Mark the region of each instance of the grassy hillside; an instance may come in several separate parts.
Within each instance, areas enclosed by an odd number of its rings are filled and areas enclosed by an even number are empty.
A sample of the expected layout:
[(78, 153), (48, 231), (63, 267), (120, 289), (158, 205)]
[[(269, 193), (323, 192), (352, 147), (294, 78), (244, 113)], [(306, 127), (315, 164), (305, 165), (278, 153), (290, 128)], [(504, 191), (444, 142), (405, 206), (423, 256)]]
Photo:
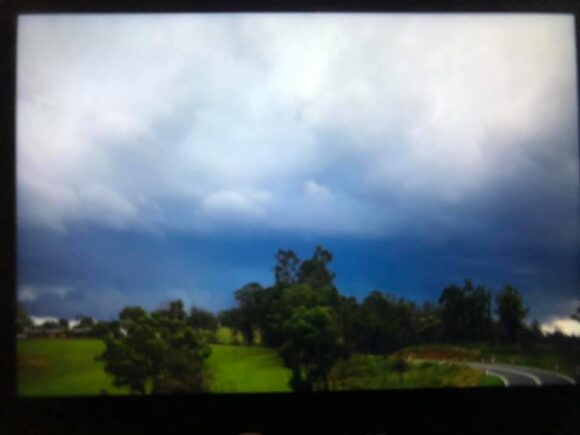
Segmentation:
[[(18, 383), (19, 395), (31, 396), (95, 395), (105, 391), (109, 394), (128, 394), (127, 390), (114, 387), (111, 377), (104, 372), (101, 364), (93, 359), (104, 350), (103, 341), (94, 339), (37, 339), (18, 341), (19, 378)], [(266, 348), (222, 345), (212, 345), (212, 354), (207, 362), (213, 374), (212, 392), (274, 392), (289, 391), (287, 384), (289, 373), (282, 365), (275, 351)]]
[(101, 340), (87, 339), (70, 339), (66, 340), (52, 339), (35, 339), (18, 341), (18, 390), (21, 395), (28, 396), (99, 395), (103, 389), (109, 394), (126, 394), (128, 390), (116, 388), (112, 382), (112, 378), (105, 373), (101, 364), (95, 361), (94, 357), (104, 351), (104, 344)]
[(207, 362), (213, 372), (212, 391), (217, 392), (283, 392), (290, 391), (288, 384), (290, 373), (282, 364), (276, 352), (272, 349), (261, 347), (232, 346), (227, 345), (212, 345), (212, 354)]

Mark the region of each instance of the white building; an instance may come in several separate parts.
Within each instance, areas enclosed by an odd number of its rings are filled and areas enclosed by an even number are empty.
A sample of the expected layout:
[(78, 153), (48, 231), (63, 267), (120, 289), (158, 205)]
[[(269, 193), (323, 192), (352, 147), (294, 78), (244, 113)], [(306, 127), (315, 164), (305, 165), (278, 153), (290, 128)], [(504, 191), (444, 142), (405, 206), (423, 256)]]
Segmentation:
[(36, 327), (43, 326), (45, 323), (50, 322), (58, 323), (59, 319), (55, 317), (41, 316), (32, 316), (31, 314), (30, 318), (34, 327)]

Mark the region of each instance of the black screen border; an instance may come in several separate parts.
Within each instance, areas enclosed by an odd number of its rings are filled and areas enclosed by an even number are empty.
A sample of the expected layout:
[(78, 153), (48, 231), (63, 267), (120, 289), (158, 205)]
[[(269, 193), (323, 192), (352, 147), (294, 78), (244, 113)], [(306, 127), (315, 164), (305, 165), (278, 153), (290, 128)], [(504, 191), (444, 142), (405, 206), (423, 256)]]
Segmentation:
[(472, 0), (439, 2), (427, 1), (345, 1), (300, 1), (280, 0), (274, 3), (258, 0), (243, 1), (125, 0), (26, 0), (20, 1), (0, 0), (0, 296), (0, 433), (95, 433), (103, 431), (130, 434), (149, 429), (171, 433), (186, 430), (202, 433), (237, 433), (247, 431), (266, 433), (290, 433), (315, 431), (319, 433), (467, 433), (475, 431), (538, 433), (580, 433), (580, 387), (457, 389), (431, 389), (325, 393), (271, 394), (217, 394), (196, 396), (24, 398), (17, 397), (16, 334), (16, 184), (15, 180), (16, 60), (17, 16), (21, 14), (81, 13), (238, 12), (341, 12), (511, 13), (566, 13), (575, 15), (577, 59), (580, 36), (578, 21), (580, 6), (573, 1), (499, 1), (487, 2)]

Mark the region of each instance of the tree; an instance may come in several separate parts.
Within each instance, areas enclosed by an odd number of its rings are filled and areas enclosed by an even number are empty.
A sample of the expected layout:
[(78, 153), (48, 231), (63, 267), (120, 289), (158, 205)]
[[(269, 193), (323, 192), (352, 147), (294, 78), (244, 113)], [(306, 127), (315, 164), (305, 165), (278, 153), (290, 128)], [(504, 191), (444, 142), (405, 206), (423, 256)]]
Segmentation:
[(274, 287), (265, 290), (262, 300), (262, 306), (263, 318), (261, 324), (261, 330), (263, 343), (271, 347), (278, 347), (284, 343), (287, 339), (284, 322), (291, 317), (294, 310), (301, 306), (310, 307), (322, 304), (322, 300), (316, 298), (316, 294), (310, 287), (299, 284), (294, 284), (283, 287)]
[(471, 281), (467, 281), (464, 287), (465, 301), (465, 317), (466, 339), (473, 341), (482, 341), (490, 338), (491, 332), (491, 294), (485, 287), (481, 285), (474, 289)]
[(23, 333), (27, 331), (31, 326), (32, 328), (33, 323), (29, 316), (27, 312), (22, 306), (18, 305), (17, 308), (17, 332), (19, 333)]
[(360, 312), (357, 324), (357, 349), (362, 352), (376, 354), (383, 354), (392, 352), (412, 343), (418, 339), (418, 316), (414, 305), (379, 291), (372, 291), (363, 301), (360, 307)]
[(164, 367), (166, 374), (155, 381), (153, 385), (152, 394), (186, 394), (206, 392), (208, 390), (209, 372), (205, 369), (203, 361), (204, 356), (196, 352), (170, 349), (164, 360)]
[(167, 318), (160, 316), (156, 320), (159, 324), (158, 330), (161, 337), (167, 343), (167, 350), (163, 359), (163, 370), (152, 382), (153, 387), (152, 392), (156, 394), (200, 393), (208, 391), (210, 374), (205, 365), (205, 360), (211, 355), (211, 349), (208, 343), (207, 334), (202, 331), (194, 329), (185, 322), (185, 318), (180, 315)]
[(357, 336), (357, 330), (359, 325), (360, 307), (357, 301), (354, 297), (348, 297), (340, 296), (340, 300), (335, 310), (335, 314), (337, 327), (341, 336), (344, 340), (347, 353), (352, 352), (355, 348)]
[(329, 375), (333, 366), (338, 359), (344, 355), (344, 343), (338, 332), (330, 307), (316, 306), (312, 308), (301, 306), (294, 310), (292, 316), (284, 324), (284, 329), (288, 340), (280, 348), (280, 354), (286, 367), (290, 369), (292, 373), (289, 384), (293, 390), (298, 391), (329, 390)]
[(61, 318), (58, 323), (61, 329), (68, 330), (69, 328), (69, 323), (67, 319), (63, 318)]
[(253, 344), (257, 330), (262, 322), (261, 321), (263, 316), (262, 301), (264, 289), (258, 283), (250, 283), (235, 291), (235, 298), (238, 303), (239, 316), (238, 317), (238, 328), (242, 334), (247, 345), (251, 346)]
[(215, 332), (218, 326), (218, 320), (216, 316), (212, 313), (204, 309), (194, 306), (190, 308), (189, 315), (187, 321), (189, 325), (195, 329), (203, 329)]
[(519, 291), (509, 283), (496, 296), (497, 311), (504, 338), (510, 342), (515, 342), (523, 322), (529, 311), (529, 309), (524, 306), (523, 299)]
[(407, 301), (402, 298), (393, 298), (391, 310), (392, 323), (399, 326), (395, 329), (394, 344), (394, 350), (400, 349), (416, 343), (418, 342), (419, 338), (418, 329), (419, 331), (419, 312), (414, 302)]
[(89, 330), (94, 326), (95, 322), (93, 318), (86, 316), (80, 315), (76, 315), (76, 319), (78, 322), (77, 327), (76, 325), (75, 329), (85, 330)]
[(102, 338), (110, 334), (118, 338), (121, 334), (120, 329), (120, 321), (98, 321), (91, 329), (89, 336), (95, 337)]
[(408, 367), (407, 363), (403, 357), (399, 356), (400, 357), (397, 357), (394, 363), (393, 368), (397, 373), (399, 376), (399, 381), (401, 385), (403, 381), (403, 376)]
[(331, 252), (320, 246), (317, 246), (311, 258), (302, 262), (299, 269), (298, 276), (298, 282), (301, 284), (307, 285), (314, 289), (320, 289), (326, 287), (333, 287), (333, 281), (336, 275), (328, 269), (328, 265), (332, 260), (333, 257)]
[[(328, 265), (332, 259), (332, 254), (328, 251), (321, 247), (317, 247), (310, 259), (303, 261), (291, 250), (279, 250), (276, 255), (275, 278), (274, 286), (266, 288), (259, 288), (253, 292), (253, 308), (249, 317), (250, 311), (244, 310), (241, 314), (246, 337), (250, 337), (250, 329), (260, 330), (262, 343), (271, 347), (278, 347), (286, 341), (283, 325), (298, 305), (305, 304), (311, 307), (317, 305), (330, 306), (336, 313), (341, 302), (341, 296), (333, 284), (334, 274), (328, 269)], [(341, 323), (341, 328), (345, 325)]]
[(491, 335), (491, 327), (492, 323), (491, 314), (491, 293), (487, 290), (485, 286), (479, 286), (475, 288), (471, 280), (466, 279), (463, 287), (452, 285), (446, 287), (443, 291), (439, 300), (441, 308), (441, 316), (443, 331), (443, 335), (446, 341), (450, 342), (473, 341), (480, 341), (488, 339)]
[(465, 299), (463, 289), (456, 285), (452, 285), (445, 287), (439, 299), (439, 303), (441, 307), (441, 316), (444, 340), (451, 342), (456, 342), (461, 340), (464, 338), (465, 324)]
[(282, 286), (294, 284), (297, 282), (297, 277), (300, 260), (296, 254), (291, 250), (279, 250), (275, 256), (277, 263), (274, 269), (275, 273), (275, 282), (277, 286)]
[(127, 322), (139, 320), (141, 317), (145, 317), (147, 315), (146, 311), (142, 308), (137, 306), (130, 306), (124, 308), (119, 314), (119, 320), (122, 324)]
[(183, 302), (179, 299), (168, 302), (168, 307), (161, 308), (157, 310), (158, 313), (169, 318), (176, 320), (185, 321), (187, 316), (185, 311)]
[(263, 316), (261, 320), (260, 328), (262, 343), (267, 346), (277, 348), (284, 342), (285, 338), (283, 327), (283, 323), (291, 313), (291, 309), (285, 305), (282, 299), (282, 295), (289, 287), (282, 288), (275, 286), (265, 290), (262, 308)]
[(253, 313), (254, 319), (253, 321), (254, 327), (260, 331), (261, 344), (272, 347), (278, 347), (284, 340), (282, 329), (282, 323), (287, 317), (287, 313), (282, 305), (281, 300), (282, 295), (290, 285), (273, 285), (275, 286), (258, 289), (254, 298), (256, 305)]
[(238, 308), (233, 308), (225, 310), (219, 312), (218, 317), (219, 323), (223, 326), (228, 327), (234, 330), (237, 330), (239, 323), (239, 317), (240, 313)]
[(542, 332), (540, 322), (536, 319), (534, 319), (531, 324), (530, 327), (530, 332), (534, 340), (534, 341), (538, 342), (544, 339), (544, 333)]
[(571, 317), (573, 319), (579, 322), (580, 322), (580, 304), (576, 309), (575, 313), (572, 314)]
[[(167, 393), (191, 393), (207, 391), (208, 373), (204, 363), (211, 351), (203, 331), (193, 329), (177, 311), (171, 310), (142, 315), (138, 310), (122, 310), (125, 334), (116, 337), (110, 333), (104, 338), (105, 351), (97, 358), (105, 364), (105, 371), (113, 376), (115, 385), (119, 387), (128, 387), (132, 392), (142, 394), (149, 392), (162, 394)], [(139, 315), (126, 317), (128, 312)]]
[(158, 325), (150, 315), (126, 322), (126, 335), (118, 339), (108, 334), (104, 339), (106, 349), (98, 358), (104, 365), (105, 371), (113, 376), (114, 384), (119, 387), (128, 387), (132, 393), (145, 394), (150, 384), (158, 379), (163, 369), (164, 356), (167, 351), (168, 346), (165, 340), (157, 333)]
[(441, 309), (431, 302), (425, 302), (419, 311), (418, 335), (422, 342), (429, 343), (435, 343), (440, 341), (442, 336)]
[(52, 321), (47, 321), (42, 324), (42, 329), (47, 330), (53, 330), (58, 329), (59, 325), (58, 322)]

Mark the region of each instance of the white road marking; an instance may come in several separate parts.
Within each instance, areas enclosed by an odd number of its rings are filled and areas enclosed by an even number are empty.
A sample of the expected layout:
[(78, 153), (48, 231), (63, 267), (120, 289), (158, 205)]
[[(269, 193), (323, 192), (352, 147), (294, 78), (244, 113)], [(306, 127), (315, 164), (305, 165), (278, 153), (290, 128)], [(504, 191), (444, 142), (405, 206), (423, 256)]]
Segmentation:
[(506, 368), (502, 366), (503, 367), (497, 367), (497, 369), (505, 371), (510, 372), (523, 376), (531, 378), (536, 384), (536, 385), (541, 386), (542, 384), (540, 378), (534, 375), (533, 374), (518, 370), (510, 369)]
[(502, 375), (491, 370), (486, 369), (485, 372), (488, 375), (496, 377), (503, 381), (505, 387), (509, 387), (509, 383), (508, 379), (503, 376)]
[(566, 380), (572, 384), (573, 385), (577, 384), (576, 383), (574, 379), (569, 376), (563, 374), (547, 372), (548, 373), (553, 374), (551, 375), (556, 376)]
[[(533, 367), (529, 368), (539, 372), (544, 373), (547, 375), (556, 376), (554, 377), (559, 377), (569, 382), (573, 385), (577, 384), (576, 383), (574, 379), (572, 377), (562, 374), (541, 369)], [(501, 368), (503, 368), (504, 367), (497, 365)]]
[[(540, 386), (543, 385), (542, 380), (537, 376), (525, 370), (528, 369), (547, 375), (551, 375), (565, 380), (573, 385), (576, 385), (576, 381), (570, 376), (534, 367), (529, 367), (511, 366), (503, 364), (490, 364), (475, 362), (467, 362), (467, 365), (471, 366), (471, 367), (485, 371), (485, 374), (489, 372), (492, 376), (496, 376), (502, 379), (507, 387), (509, 384), (508, 380), (502, 376), (496, 371), (504, 371), (509, 372), (532, 379), (536, 385)], [(545, 381), (548, 385), (552, 384), (548, 381)]]

